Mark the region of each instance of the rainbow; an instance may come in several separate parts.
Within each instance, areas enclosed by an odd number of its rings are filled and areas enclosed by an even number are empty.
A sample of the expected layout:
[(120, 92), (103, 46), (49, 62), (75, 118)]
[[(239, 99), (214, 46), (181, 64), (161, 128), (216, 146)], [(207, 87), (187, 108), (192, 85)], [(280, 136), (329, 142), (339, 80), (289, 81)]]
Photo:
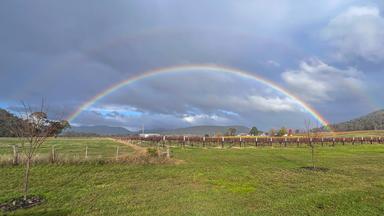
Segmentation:
[(69, 122), (73, 122), (83, 111), (90, 107), (98, 101), (110, 94), (136, 81), (151, 77), (157, 75), (165, 74), (180, 73), (192, 70), (203, 70), (209, 72), (211, 72), (237, 75), (245, 78), (254, 80), (271, 88), (279, 92), (295, 101), (296, 103), (312, 116), (322, 125), (329, 129), (329, 124), (327, 120), (312, 107), (308, 104), (287, 90), (277, 84), (258, 75), (251, 73), (238, 69), (225, 66), (211, 65), (207, 65), (203, 64), (199, 65), (193, 64), (195, 65), (185, 65), (166, 67), (150, 70), (122, 81), (114, 84), (93, 97), (81, 105), (76, 111), (69, 115), (67, 119)]

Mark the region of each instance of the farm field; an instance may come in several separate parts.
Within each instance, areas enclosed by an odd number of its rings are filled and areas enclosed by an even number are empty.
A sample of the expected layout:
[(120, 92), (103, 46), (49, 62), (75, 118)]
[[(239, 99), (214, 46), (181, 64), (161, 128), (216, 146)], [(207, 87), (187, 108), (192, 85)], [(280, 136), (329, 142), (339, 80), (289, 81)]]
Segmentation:
[(368, 130), (364, 131), (350, 131), (340, 132), (336, 132), (332, 134), (325, 133), (325, 136), (329, 136), (344, 137), (377, 137), (384, 136), (384, 130)]
[[(384, 215), (384, 145), (368, 145), (317, 147), (316, 154), (318, 166), (329, 168), (327, 172), (304, 170), (299, 167), (310, 166), (310, 154), (308, 148), (285, 148), (271, 147), (234, 149), (200, 148), (172, 148), (173, 157), (184, 161), (180, 164), (154, 165), (113, 164), (49, 165), (37, 165), (32, 168), (31, 181), (31, 193), (42, 195), (46, 198), (46, 202), (32, 209), (15, 211), (13, 215)], [(0, 202), (21, 195), (22, 167), (7, 166), (0, 167)], [(64, 139), (50, 140), (48, 144), (56, 144), (69, 151), (73, 148), (83, 149), (84, 145), (95, 146), (101, 152), (119, 144), (107, 139)], [(14, 140), (0, 139), (1, 146)]]
[[(98, 138), (51, 138), (43, 145), (39, 148), (38, 152), (38, 156), (48, 156), (52, 150), (53, 145), (58, 158), (63, 159), (84, 159), (85, 155), (85, 151), (87, 151), (87, 157), (89, 160), (96, 159), (114, 159), (116, 155), (116, 149), (118, 145), (119, 151), (119, 155), (122, 156), (131, 154), (133, 151), (131, 148), (125, 145), (108, 139)], [(14, 138), (0, 138), (0, 157), (6, 157), (11, 155), (13, 150), (12, 151), (11, 145), (17, 144), (20, 145), (18, 139)]]

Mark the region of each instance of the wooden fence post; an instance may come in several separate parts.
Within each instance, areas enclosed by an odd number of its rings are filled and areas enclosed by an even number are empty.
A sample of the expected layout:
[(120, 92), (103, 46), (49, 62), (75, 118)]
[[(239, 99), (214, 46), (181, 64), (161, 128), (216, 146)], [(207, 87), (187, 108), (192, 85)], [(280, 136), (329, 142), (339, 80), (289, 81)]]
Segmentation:
[(116, 149), (116, 162), (118, 160), (119, 154), (119, 146), (117, 146)]
[(88, 159), (88, 146), (86, 144), (85, 153), (85, 159)]
[(170, 158), (170, 149), (168, 145), (167, 144), (166, 151), (166, 157), (169, 158)]
[(16, 145), (11, 146), (13, 147), (13, 165), (18, 165), (19, 161), (19, 157), (17, 147)]
[(224, 137), (222, 137), (222, 145), (221, 145), (223, 149), (224, 147)]
[(55, 157), (55, 148), (53, 144), (52, 147), (51, 151), (52, 157), (52, 163), (54, 163), (56, 158)]
[(203, 147), (205, 147), (205, 139), (206, 139), (204, 135), (203, 140)]

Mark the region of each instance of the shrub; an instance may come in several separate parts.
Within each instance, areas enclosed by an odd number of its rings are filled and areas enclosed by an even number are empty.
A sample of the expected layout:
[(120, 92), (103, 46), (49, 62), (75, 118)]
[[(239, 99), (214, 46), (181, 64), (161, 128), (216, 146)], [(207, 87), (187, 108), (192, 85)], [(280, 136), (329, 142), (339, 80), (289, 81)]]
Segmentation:
[(158, 150), (154, 148), (147, 148), (147, 154), (152, 157), (158, 157)]

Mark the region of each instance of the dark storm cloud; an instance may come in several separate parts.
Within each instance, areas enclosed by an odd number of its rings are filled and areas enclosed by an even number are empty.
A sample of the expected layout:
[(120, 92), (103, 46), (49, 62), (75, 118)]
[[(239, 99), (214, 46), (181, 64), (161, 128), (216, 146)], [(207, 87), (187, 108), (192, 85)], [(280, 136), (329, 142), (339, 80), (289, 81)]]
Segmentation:
[[(117, 91), (100, 101), (94, 106), (99, 110), (113, 110), (126, 104), (133, 106), (135, 111), (143, 114), (139, 116), (135, 116), (134, 119), (149, 119), (158, 114), (165, 116), (173, 116), (173, 118), (177, 118), (180, 125), (186, 125), (207, 124), (214, 122), (217, 124), (243, 124), (249, 126), (256, 124), (265, 125), (278, 125), (278, 122), (283, 122), (291, 125), (300, 126), (305, 118), (310, 118), (295, 101), (281, 93), (276, 91), (257, 81), (243, 78), (237, 75), (219, 74), (206, 71), (196, 71), (192, 70), (190, 71), (177, 74), (157, 76), (138, 81)], [(130, 112), (128, 115), (122, 118), (116, 118), (113, 120), (122, 119), (122, 122), (131, 122)], [(114, 107), (108, 107), (104, 104), (113, 104)], [(266, 116), (274, 116), (272, 119)]]
[[(374, 48), (374, 44), (367, 49), (355, 49), (356, 53), (348, 57), (348, 61), (342, 61), (329, 54), (354, 49), (338, 41), (339, 33), (350, 36), (349, 41), (359, 39), (362, 44), (384, 43), (377, 34), (370, 37), (354, 33), (359, 23), (364, 22), (364, 26), (378, 27), (382, 26), (382, 3), (378, 1), (341, 0), (311, 1), (275, 0), (267, 1), (80, 1), (57, 1), (41, 0), (33, 1), (5, 0), (0, 2), (0, 106), (17, 105), (20, 100), (37, 105), (43, 96), (56, 112), (71, 113), (82, 103), (114, 83), (146, 70), (178, 64), (212, 63), (226, 65), (257, 73), (295, 91), (297, 86), (284, 80), (281, 74), (302, 70), (299, 63), (311, 58), (317, 58), (337, 71), (352, 67), (363, 74), (362, 86), (367, 87), (361, 94), (380, 99), (382, 72), (381, 51)], [(202, 75), (196, 72), (194, 76), (187, 76), (182, 83), (174, 77), (159, 77), (127, 87), (96, 104), (96, 108), (108, 106), (120, 111), (108, 110), (98, 112), (85, 112), (77, 119), (77, 123), (88, 124), (110, 124), (137, 127), (139, 121), (154, 127), (173, 127), (205, 123), (232, 124), (252, 124), (259, 121), (265, 128), (282, 125), (299, 125), (306, 115), (286, 97), (252, 81), (217, 75)], [(360, 97), (344, 97), (346, 91), (338, 91), (337, 97), (314, 100), (312, 96), (297, 93), (304, 100), (310, 103), (332, 121), (344, 120), (371, 110)], [(125, 107), (130, 107), (143, 115), (121, 111)], [(358, 19), (359, 10), (374, 18)], [(328, 31), (326, 41), (318, 35)], [(347, 25), (339, 18), (348, 15)], [(347, 112), (339, 112), (346, 106), (351, 107)], [(306, 71), (308, 77), (317, 78)]]

